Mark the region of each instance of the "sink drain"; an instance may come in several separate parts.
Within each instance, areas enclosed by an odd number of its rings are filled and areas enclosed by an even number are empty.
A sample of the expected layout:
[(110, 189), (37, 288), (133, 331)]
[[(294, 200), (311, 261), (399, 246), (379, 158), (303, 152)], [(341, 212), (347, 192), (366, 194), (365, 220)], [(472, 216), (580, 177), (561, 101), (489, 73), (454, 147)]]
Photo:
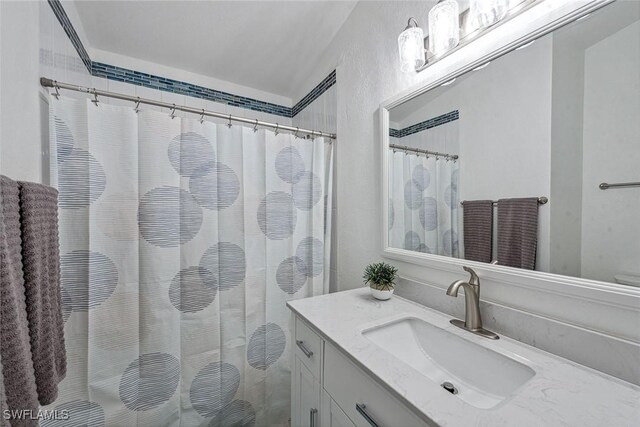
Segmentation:
[(444, 389), (454, 395), (458, 393), (458, 392), (457, 388), (450, 382), (446, 381), (441, 384), (441, 385)]

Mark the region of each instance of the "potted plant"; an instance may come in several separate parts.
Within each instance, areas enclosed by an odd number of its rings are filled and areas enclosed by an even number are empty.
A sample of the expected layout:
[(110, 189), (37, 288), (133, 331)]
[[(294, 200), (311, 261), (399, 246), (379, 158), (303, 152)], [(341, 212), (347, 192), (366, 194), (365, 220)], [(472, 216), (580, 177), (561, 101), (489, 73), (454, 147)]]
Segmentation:
[(383, 262), (370, 264), (366, 267), (363, 275), (365, 285), (368, 284), (371, 290), (373, 297), (379, 300), (386, 300), (390, 299), (394, 291), (395, 284), (395, 280), (397, 277), (397, 268)]

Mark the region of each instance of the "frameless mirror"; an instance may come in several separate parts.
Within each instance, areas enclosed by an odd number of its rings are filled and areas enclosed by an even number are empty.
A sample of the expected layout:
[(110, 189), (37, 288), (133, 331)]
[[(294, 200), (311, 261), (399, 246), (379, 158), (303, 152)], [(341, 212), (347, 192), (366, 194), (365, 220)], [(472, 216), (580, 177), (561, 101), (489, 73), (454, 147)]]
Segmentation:
[(407, 101), (389, 110), (388, 184), (389, 205), (388, 240), (390, 247), (463, 259), (629, 285), (640, 286), (640, 76), (640, 2), (616, 1), (547, 35)]

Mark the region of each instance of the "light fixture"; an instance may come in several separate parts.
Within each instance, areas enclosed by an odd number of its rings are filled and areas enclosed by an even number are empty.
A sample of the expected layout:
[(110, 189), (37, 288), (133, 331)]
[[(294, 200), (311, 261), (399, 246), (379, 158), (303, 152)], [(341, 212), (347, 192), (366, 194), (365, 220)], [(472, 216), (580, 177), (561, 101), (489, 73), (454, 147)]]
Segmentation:
[(450, 85), (456, 81), (456, 78), (454, 78), (446, 82), (441, 84), (442, 87)]
[(440, 55), (457, 46), (460, 40), (459, 17), (459, 7), (457, 1), (453, 0), (441, 0), (430, 10), (428, 15), (429, 23), (429, 51), (436, 56)]
[(418, 68), (422, 67), (425, 63), (424, 37), (423, 30), (419, 27), (415, 18), (409, 18), (407, 26), (398, 38), (398, 46), (402, 72), (409, 72), (414, 71)]
[(509, 0), (470, 0), (470, 13), (472, 21), (476, 24), (477, 28), (484, 28), (492, 25), (503, 19), (506, 15), (509, 9)]

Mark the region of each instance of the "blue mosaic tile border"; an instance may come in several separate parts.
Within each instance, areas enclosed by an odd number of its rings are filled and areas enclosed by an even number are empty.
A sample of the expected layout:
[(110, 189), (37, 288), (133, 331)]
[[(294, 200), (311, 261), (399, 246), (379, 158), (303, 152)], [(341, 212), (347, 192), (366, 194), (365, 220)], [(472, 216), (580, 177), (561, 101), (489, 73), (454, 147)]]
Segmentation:
[(92, 62), (79, 37), (62, 6), (60, 0), (48, 0), (48, 2), (60, 24), (69, 38), (88, 71), (91, 75), (92, 71)]
[(391, 128), (389, 130), (389, 137), (402, 138), (407, 136), (413, 134), (451, 122), (459, 119), (459, 111), (455, 110), (444, 114), (410, 126), (399, 130)]
[(292, 109), (288, 107), (228, 93), (185, 82), (157, 76), (115, 66), (97, 62), (93, 62), (92, 75), (98, 77), (103, 77), (108, 79), (178, 94), (184, 95), (257, 111), (290, 118)]
[(276, 115), (289, 118), (293, 118), (301, 111), (336, 83), (336, 70), (332, 71), (328, 76), (301, 100), (292, 107), (284, 106), (237, 95), (189, 83), (153, 75), (98, 62), (93, 62), (85, 49), (59, 0), (47, 0), (57, 18), (76, 50), (90, 74), (94, 76), (178, 94), (185, 95), (247, 109)]
[(310, 104), (336, 83), (336, 70), (333, 70), (328, 76), (311, 91), (297, 103), (296, 103), (292, 109), (292, 116), (290, 117), (295, 117), (296, 115)]

